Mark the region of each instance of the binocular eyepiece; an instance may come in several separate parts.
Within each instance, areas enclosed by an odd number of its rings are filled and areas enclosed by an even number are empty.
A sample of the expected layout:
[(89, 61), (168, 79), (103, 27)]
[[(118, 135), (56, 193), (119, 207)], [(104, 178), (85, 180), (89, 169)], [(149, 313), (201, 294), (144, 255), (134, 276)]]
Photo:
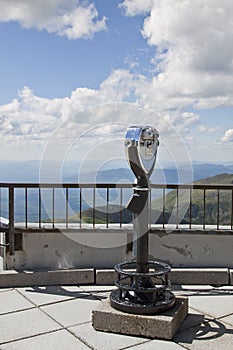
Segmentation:
[(132, 126), (127, 129), (125, 140), (126, 157), (131, 168), (137, 178), (149, 178), (153, 170), (156, 160), (157, 150), (159, 143), (159, 135), (158, 131), (154, 128), (149, 126), (140, 127)]

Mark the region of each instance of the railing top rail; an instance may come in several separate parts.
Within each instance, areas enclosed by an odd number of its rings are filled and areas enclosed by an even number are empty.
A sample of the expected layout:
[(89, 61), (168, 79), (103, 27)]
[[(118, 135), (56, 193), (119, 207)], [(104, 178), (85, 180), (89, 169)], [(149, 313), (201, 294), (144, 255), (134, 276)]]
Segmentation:
[(176, 189), (198, 189), (215, 190), (219, 190), (217, 189), (224, 190), (228, 190), (233, 189), (233, 184), (151, 184), (151, 187), (154, 188)]
[(12, 187), (17, 188), (132, 188), (133, 184), (113, 183), (0, 183), (0, 187), (4, 187), (8, 188)]
[[(4, 188), (132, 188), (135, 184), (125, 183), (0, 183), (0, 187)], [(229, 190), (233, 189), (233, 184), (191, 184), (193, 183), (187, 184), (156, 184), (152, 183), (150, 188), (159, 189), (190, 189), (223, 190)]]

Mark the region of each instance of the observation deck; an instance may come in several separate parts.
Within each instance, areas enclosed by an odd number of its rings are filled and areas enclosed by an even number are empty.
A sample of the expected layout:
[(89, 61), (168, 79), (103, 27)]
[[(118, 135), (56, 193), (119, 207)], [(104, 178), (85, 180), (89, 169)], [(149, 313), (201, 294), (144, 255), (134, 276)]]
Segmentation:
[[(126, 204), (133, 192), (133, 184), (57, 184), (1, 183), (0, 188), (0, 216), (5, 218), (1, 226), (0, 318), (1, 327), (0, 348), (5, 349), (54, 349), (128, 349), (132, 350), (169, 349), (174, 350), (191, 349), (231, 349), (233, 338), (233, 202), (233, 185), (180, 185), (170, 184), (166, 185), (152, 184), (150, 198), (150, 223), (149, 234), (151, 255), (169, 262), (172, 267), (171, 278), (174, 295), (189, 296), (189, 314), (172, 341), (166, 341), (97, 332), (91, 326), (91, 311), (114, 290), (113, 282), (115, 278), (113, 267), (116, 263), (133, 257), (135, 253), (133, 224), (125, 211)], [(195, 199), (197, 192), (201, 202), (201, 214), (197, 216)], [(212, 214), (210, 218), (210, 199), (211, 195), (213, 204)], [(224, 207), (226, 197), (228, 205)], [(173, 204), (169, 200), (169, 193)]]

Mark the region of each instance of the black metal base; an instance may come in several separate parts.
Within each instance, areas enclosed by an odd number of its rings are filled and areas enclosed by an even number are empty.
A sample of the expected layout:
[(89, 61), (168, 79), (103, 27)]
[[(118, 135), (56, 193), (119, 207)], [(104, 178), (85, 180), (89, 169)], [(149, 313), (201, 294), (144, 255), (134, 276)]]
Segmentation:
[(116, 272), (118, 273), (118, 277), (114, 284), (119, 288), (110, 294), (110, 303), (112, 307), (121, 311), (136, 314), (152, 315), (166, 310), (172, 307), (175, 302), (175, 295), (168, 290), (169, 284), (168, 274), (170, 271), (170, 266), (162, 261), (150, 261), (144, 266), (147, 271), (145, 272), (138, 272), (138, 270), (142, 270), (142, 266), (137, 261), (133, 260), (117, 264), (115, 267)]
[(175, 298), (174, 294), (169, 291), (165, 291), (165, 296), (164, 300), (157, 301), (156, 303), (150, 302), (152, 303), (134, 302), (133, 299), (128, 298), (124, 298), (122, 299), (121, 295), (121, 291), (118, 289), (111, 292), (110, 297), (110, 303), (112, 307), (120, 311), (129, 313), (133, 314), (148, 315), (159, 314), (157, 313), (163, 312), (171, 308), (175, 303)]

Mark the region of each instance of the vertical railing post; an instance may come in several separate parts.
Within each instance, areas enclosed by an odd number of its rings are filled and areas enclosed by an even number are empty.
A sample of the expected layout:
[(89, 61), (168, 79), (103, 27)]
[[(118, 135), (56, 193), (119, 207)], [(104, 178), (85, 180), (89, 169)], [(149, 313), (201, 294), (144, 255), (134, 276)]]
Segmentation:
[(165, 187), (163, 189), (163, 201), (162, 216), (162, 220), (163, 230), (165, 227), (165, 210), (166, 204)]
[(192, 189), (190, 189), (190, 196), (189, 211), (189, 229), (193, 228), (192, 227)]
[(177, 199), (176, 215), (176, 229), (180, 228), (179, 227), (179, 187), (177, 187), (176, 195)]
[(10, 255), (14, 255), (15, 249), (14, 229), (14, 187), (10, 185), (9, 188), (9, 246), (10, 244), (9, 251)]
[(233, 188), (231, 191), (231, 231), (233, 228)]
[(217, 230), (219, 230), (220, 220), (220, 189), (218, 189), (217, 192)]
[(109, 226), (109, 187), (107, 187), (107, 191), (106, 204), (106, 228), (110, 227)]
[(26, 186), (25, 188), (25, 227), (27, 230), (28, 224), (28, 193), (27, 189), (28, 190)]
[(65, 221), (66, 219), (66, 228), (68, 228), (68, 219), (69, 221), (68, 217), (68, 213), (69, 209), (68, 205), (69, 197), (68, 187), (66, 187), (66, 216), (65, 214), (66, 218)]
[(95, 223), (96, 207), (96, 189), (97, 188), (93, 187), (93, 203), (92, 208), (93, 206), (92, 211), (92, 225), (94, 229), (95, 227)]
[(203, 207), (203, 230), (207, 229), (206, 228), (206, 190), (204, 187), (204, 191), (203, 204), (204, 202)]

